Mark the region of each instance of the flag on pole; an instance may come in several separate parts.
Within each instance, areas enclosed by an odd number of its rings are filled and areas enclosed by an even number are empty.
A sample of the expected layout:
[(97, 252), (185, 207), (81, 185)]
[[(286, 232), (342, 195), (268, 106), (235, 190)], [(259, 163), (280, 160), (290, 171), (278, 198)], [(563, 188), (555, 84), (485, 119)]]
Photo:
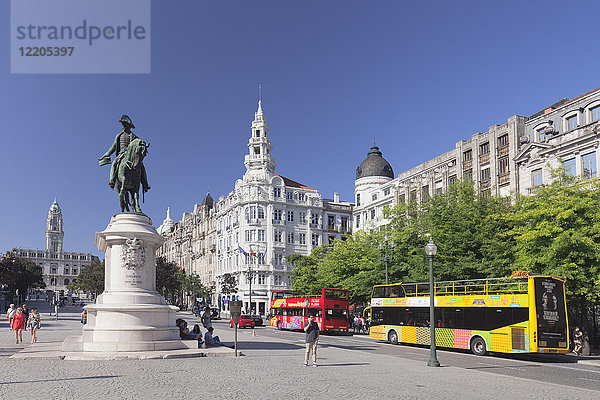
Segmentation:
[(239, 251), (243, 254), (246, 255), (248, 254), (243, 250), (244, 249), (240, 246), (238, 246)]
[(250, 246), (250, 251), (253, 256), (257, 257), (257, 256), (254, 252)]

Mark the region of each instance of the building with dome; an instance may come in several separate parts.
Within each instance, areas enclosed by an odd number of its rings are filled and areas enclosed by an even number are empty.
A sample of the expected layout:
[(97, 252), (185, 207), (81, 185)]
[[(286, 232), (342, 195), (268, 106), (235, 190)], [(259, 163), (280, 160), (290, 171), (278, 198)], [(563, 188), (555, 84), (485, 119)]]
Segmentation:
[(394, 177), (391, 165), (383, 158), (382, 153), (377, 146), (373, 146), (362, 163), (357, 167), (355, 185), (355, 205), (353, 213), (355, 230), (368, 230), (380, 227), (390, 223), (384, 216), (385, 207), (412, 200), (419, 202), (427, 201), (432, 195), (442, 192), (459, 179), (470, 179), (481, 193), (510, 197), (518, 192), (519, 179), (515, 158), (528, 140), (525, 135), (527, 117), (517, 115), (509, 118), (503, 125), (494, 125), (485, 132), (472, 135), (470, 139), (457, 142), (455, 148), (447, 152), (405, 171)]
[(43, 268), (43, 279), (48, 289), (58, 291), (67, 291), (67, 284), (75, 281), (83, 268), (95, 261), (99, 261), (99, 258), (90, 252), (66, 252), (63, 248), (64, 237), (63, 224), (63, 217), (61, 208), (55, 198), (48, 212), (46, 231), (46, 246), (45, 250), (16, 248), (13, 250), (17, 256), (30, 259)]

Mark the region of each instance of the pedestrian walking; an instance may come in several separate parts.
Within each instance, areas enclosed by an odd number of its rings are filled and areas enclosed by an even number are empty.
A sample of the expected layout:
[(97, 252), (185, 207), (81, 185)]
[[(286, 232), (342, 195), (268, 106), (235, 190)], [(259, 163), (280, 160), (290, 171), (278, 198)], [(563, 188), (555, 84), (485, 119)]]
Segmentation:
[(315, 317), (310, 314), (308, 322), (304, 325), (306, 347), (305, 354), (305, 361), (304, 365), (308, 367), (309, 358), (312, 351), (313, 367), (317, 367), (317, 349), (319, 334), (319, 329), (318, 325), (315, 321)]
[(21, 306), (24, 316), (25, 314), (25, 321), (27, 321), (29, 316), (29, 309), (28, 309), (26, 304), (24, 304)]
[(576, 327), (573, 334), (574, 349), (573, 351), (576, 355), (580, 355), (580, 353), (583, 347), (583, 334), (579, 327)]
[(21, 307), (17, 308), (17, 309), (12, 321), (12, 325), (11, 326), (13, 330), (14, 328), (15, 333), (16, 343), (22, 342), (22, 332), (25, 327), (26, 320)]
[(353, 321), (353, 331), (356, 332), (358, 331), (359, 324), (359, 320), (358, 315), (355, 315)]
[(81, 314), (81, 322), (84, 326), (87, 322), (87, 311), (88, 310), (84, 309)]
[(32, 336), (31, 343), (33, 343), (37, 342), (37, 339), (36, 334), (38, 329), (41, 328), (41, 319), (40, 315), (37, 311), (37, 308), (33, 307), (30, 314), (29, 315), (27, 322), (27, 328), (30, 332)]
[(16, 312), (16, 309), (14, 304), (10, 304), (9, 309), (8, 307), (7, 312), (6, 314), (9, 321), (9, 325), (11, 328), (12, 330), (12, 321), (14, 316)]
[(212, 326), (211, 317), (210, 307), (206, 306), (208, 307), (205, 307), (204, 311), (201, 317), (201, 321), (206, 330), (207, 329)]

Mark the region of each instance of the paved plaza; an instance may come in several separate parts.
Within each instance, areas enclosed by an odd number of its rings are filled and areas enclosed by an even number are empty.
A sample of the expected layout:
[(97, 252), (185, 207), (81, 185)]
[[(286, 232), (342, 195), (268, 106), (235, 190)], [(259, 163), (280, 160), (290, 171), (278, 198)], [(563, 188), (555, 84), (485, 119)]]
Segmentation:
[[(67, 361), (56, 357), (19, 359), (10, 357), (29, 347), (30, 333), (24, 333), (24, 344), (16, 345), (5, 318), (0, 323), (0, 398), (12, 398), (16, 392), (38, 399), (71, 399), (94, 398), (112, 399), (199, 398), (227, 399), (232, 398), (298, 398), (429, 399), (435, 397), (449, 399), (519, 398), (524, 399), (597, 399), (600, 395), (600, 368), (591, 364), (583, 376), (592, 382), (585, 388), (572, 387), (536, 380), (496, 374), (491, 370), (454, 367), (430, 368), (426, 366), (425, 349), (406, 348), (377, 343), (364, 336), (359, 338), (322, 336), (319, 352), (319, 368), (303, 367), (303, 337), (301, 333), (277, 331), (269, 327), (258, 327), (254, 338), (251, 330), (240, 330), (239, 335), (243, 356), (235, 358), (229, 349), (218, 356), (162, 359), (137, 359), (101, 361)], [(58, 321), (48, 315), (46, 306), (37, 345), (60, 341), (81, 331), (78, 308), (63, 309)], [(215, 321), (215, 330), (224, 342), (233, 342), (233, 333), (226, 320)], [(417, 354), (423, 360), (416, 360), (400, 357), (387, 349)], [(192, 326), (200, 321), (188, 313), (180, 313)], [(28, 302), (44, 310), (45, 303)], [(473, 356), (463, 355), (470, 360), (483, 360)], [(444, 355), (440, 354), (440, 361), (445, 365)]]

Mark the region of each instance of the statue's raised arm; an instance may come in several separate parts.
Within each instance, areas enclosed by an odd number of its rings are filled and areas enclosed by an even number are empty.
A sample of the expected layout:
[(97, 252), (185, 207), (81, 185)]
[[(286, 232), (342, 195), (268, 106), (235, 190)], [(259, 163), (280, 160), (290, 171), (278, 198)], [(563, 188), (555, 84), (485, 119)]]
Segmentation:
[(131, 130), (135, 127), (129, 116), (123, 114), (118, 122), (122, 124), (123, 129), (115, 138), (113, 143), (106, 153), (98, 159), (100, 167), (111, 163), (111, 155), (115, 152), (115, 158), (111, 166), (108, 185), (112, 188), (116, 186), (119, 200), (122, 211), (130, 211), (130, 206), (132, 211), (137, 212), (142, 212), (139, 203), (139, 188), (141, 183), (143, 192), (149, 191), (150, 187), (148, 183), (146, 172), (142, 161), (147, 154), (147, 149), (150, 145), (138, 138)]

